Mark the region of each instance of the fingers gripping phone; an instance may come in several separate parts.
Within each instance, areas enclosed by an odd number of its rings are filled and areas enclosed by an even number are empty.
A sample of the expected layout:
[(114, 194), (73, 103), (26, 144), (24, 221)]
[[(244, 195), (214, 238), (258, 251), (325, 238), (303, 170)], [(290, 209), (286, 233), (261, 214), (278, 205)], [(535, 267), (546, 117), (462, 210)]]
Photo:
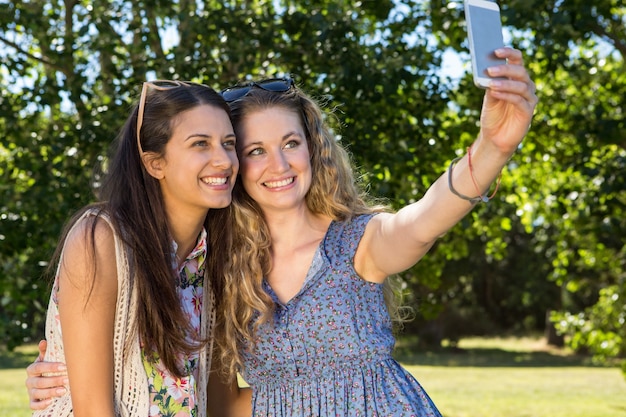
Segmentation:
[(489, 77), (486, 71), (488, 67), (505, 64), (507, 60), (497, 58), (494, 53), (495, 50), (504, 46), (499, 6), (496, 2), (485, 0), (464, 0), (464, 5), (468, 36), (469, 46), (472, 64), (472, 69), (474, 84), (479, 87), (484, 88), (488, 87), (490, 80), (502, 77)]

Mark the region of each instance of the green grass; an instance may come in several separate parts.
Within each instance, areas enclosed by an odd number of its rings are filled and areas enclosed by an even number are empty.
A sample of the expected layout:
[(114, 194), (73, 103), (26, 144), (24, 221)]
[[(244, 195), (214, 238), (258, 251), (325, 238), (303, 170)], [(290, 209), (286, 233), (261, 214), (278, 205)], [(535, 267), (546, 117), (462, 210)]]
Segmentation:
[[(409, 371), (414, 374), (446, 417), (626, 417), (626, 381), (617, 367), (594, 367), (586, 357), (576, 356), (564, 350), (549, 348), (538, 338), (498, 338), (482, 339), (463, 339), (458, 347), (426, 352), (414, 347), (409, 340), (403, 340), (399, 343), (396, 356)], [(31, 414), (28, 408), (25, 385), (25, 368), (37, 354), (35, 346), (25, 346), (10, 354), (0, 351), (0, 417), (27, 417)]]
[(408, 369), (418, 378), (445, 417), (503, 417), (611, 417), (626, 416), (626, 385), (618, 370), (609, 369), (565, 367), (555, 368), (512, 368), (508, 367), (488, 368), (464, 368), (418, 367), (412, 366)]
[(28, 397), (25, 385), (26, 374), (25, 369), (37, 356), (37, 349), (36, 345), (30, 345), (21, 347), (12, 352), (7, 352), (0, 347), (0, 416), (5, 417), (30, 417), (31, 413), (28, 407)]
[(409, 340), (399, 344), (397, 357), (420, 382), (445, 417), (626, 417), (626, 381), (617, 367), (593, 367), (588, 358), (574, 355), (569, 352), (546, 346), (541, 339), (529, 338), (477, 339), (463, 339), (457, 348), (446, 348), (436, 352), (420, 352), (412, 347)]

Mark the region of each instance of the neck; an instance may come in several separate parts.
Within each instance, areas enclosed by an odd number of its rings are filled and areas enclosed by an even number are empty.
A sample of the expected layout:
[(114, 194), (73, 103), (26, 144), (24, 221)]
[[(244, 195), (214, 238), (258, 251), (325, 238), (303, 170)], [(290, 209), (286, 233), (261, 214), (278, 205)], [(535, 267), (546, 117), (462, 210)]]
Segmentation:
[(172, 237), (178, 246), (177, 248), (176, 257), (179, 263), (186, 258), (188, 254), (192, 251), (196, 244), (199, 235), (203, 227), (205, 218), (197, 218), (195, 219), (188, 217), (177, 216), (169, 219), (170, 233)]
[(321, 239), (325, 234), (331, 221), (328, 217), (310, 212), (307, 208), (287, 212), (273, 213), (265, 213), (265, 217), (269, 228), (272, 240), (272, 245), (273, 249), (289, 247), (295, 248), (299, 246), (304, 242)]

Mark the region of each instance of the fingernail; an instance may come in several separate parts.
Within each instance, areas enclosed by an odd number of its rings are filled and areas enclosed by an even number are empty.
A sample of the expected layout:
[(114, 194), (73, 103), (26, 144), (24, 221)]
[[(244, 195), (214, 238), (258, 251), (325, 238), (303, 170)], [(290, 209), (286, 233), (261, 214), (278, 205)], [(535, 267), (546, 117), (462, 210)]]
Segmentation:
[(55, 391), (56, 395), (59, 396), (65, 395), (67, 393), (67, 389), (64, 387), (60, 388), (57, 388)]
[(62, 381), (63, 385), (67, 385), (69, 384), (69, 380), (68, 378), (64, 378)]
[(62, 372), (67, 370), (67, 369), (66, 365), (62, 364), (60, 365), (58, 365), (58, 371)]
[(489, 75), (497, 75), (501, 73), (502, 71), (500, 67), (489, 67), (487, 70)]

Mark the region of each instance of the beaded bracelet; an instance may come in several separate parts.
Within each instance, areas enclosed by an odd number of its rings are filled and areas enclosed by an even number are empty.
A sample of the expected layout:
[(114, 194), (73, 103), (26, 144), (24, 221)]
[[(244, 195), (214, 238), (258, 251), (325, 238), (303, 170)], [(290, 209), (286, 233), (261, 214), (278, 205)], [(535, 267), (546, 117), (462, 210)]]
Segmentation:
[(500, 183), (501, 179), (501, 172), (499, 173), (495, 189), (493, 193), (489, 196), (483, 196), (479, 189), (473, 174), (473, 168), (471, 162), (471, 148), (468, 148), (468, 163), (470, 174), (471, 179), (479, 195), (476, 197), (469, 197), (460, 193), (453, 187), (452, 178), (453, 173), (453, 169), (456, 164), (463, 156), (456, 157), (452, 160), (448, 169), (448, 185), (451, 192), (460, 198), (474, 204), (482, 201), (486, 203), (490, 201), (496, 194), (499, 188)]

